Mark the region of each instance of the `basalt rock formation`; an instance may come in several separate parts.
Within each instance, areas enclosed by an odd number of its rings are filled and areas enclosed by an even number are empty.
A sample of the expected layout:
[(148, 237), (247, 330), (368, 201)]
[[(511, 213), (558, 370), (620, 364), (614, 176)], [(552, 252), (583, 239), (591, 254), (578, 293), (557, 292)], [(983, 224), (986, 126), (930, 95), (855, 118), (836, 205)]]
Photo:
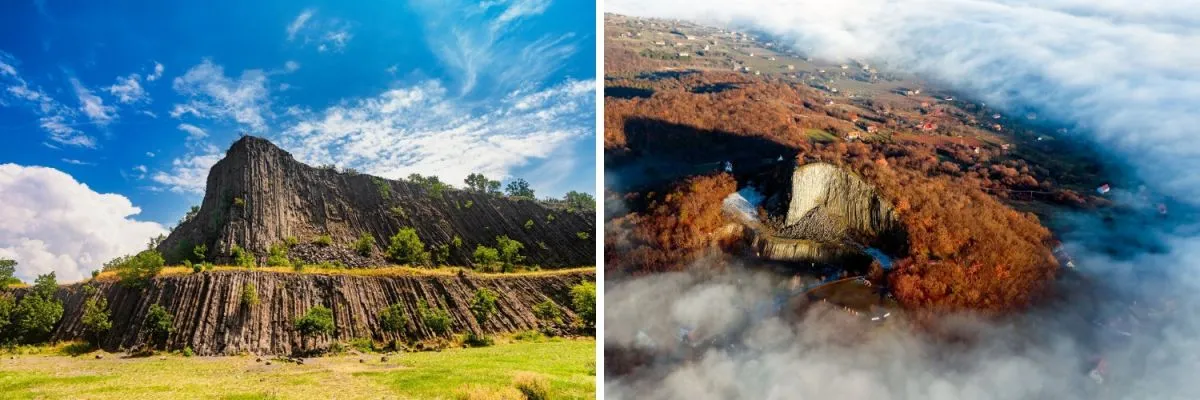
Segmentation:
[(902, 233), (895, 211), (873, 186), (847, 170), (825, 163), (810, 163), (795, 168), (786, 184), (773, 188), (775, 193), (768, 202), (778, 215), (768, 224), (773, 228), (756, 237), (754, 241), (760, 256), (772, 260), (852, 263), (869, 262), (871, 257), (863, 255), (862, 246), (876, 246), (895, 247)]
[[(79, 284), (61, 287), (55, 296), (63, 302), (65, 311), (51, 338), (56, 341), (83, 339), (85, 334), (82, 317), (86, 301), (92, 296), (105, 296), (111, 311), (112, 329), (100, 339), (100, 346), (109, 351), (153, 347), (144, 322), (151, 304), (162, 305), (173, 318), (173, 330), (165, 344), (167, 349), (177, 350), (189, 347), (198, 355), (230, 355), (243, 353), (289, 355), (317, 353), (338, 342), (367, 338), (380, 342), (417, 340), (436, 336), (419, 315), (417, 309), (419, 301), (449, 312), (451, 332), (509, 332), (547, 327), (564, 330), (575, 315), (569, 307), (571, 286), (596, 279), (593, 271), (567, 271), (534, 275), (356, 276), (237, 271), (221, 271), (155, 278), (143, 289), (132, 289), (113, 282), (94, 282), (98, 294), (90, 294)], [(294, 320), (314, 306), (324, 306), (333, 311), (335, 330), (332, 335), (305, 336), (295, 329)], [(480, 326), (470, 310), (470, 302), (478, 288), (487, 288), (497, 294), (497, 312)], [(380, 326), (379, 313), (391, 304), (403, 304), (408, 323), (403, 332), (388, 332)], [(533, 306), (551, 300), (564, 315), (562, 323), (541, 321), (532, 313)], [(243, 304), (241, 297), (246, 284), (253, 284), (258, 298), (258, 305)]]
[[(539, 201), (447, 188), (438, 188), (418, 182), (389, 180), (363, 174), (339, 172), (331, 168), (318, 168), (305, 165), (265, 139), (247, 136), (234, 143), (221, 161), (213, 166), (208, 177), (205, 195), (197, 215), (180, 224), (157, 248), (171, 264), (189, 258), (195, 245), (207, 245), (209, 261), (228, 262), (235, 245), (251, 252), (262, 262), (271, 247), (291, 239), (301, 243), (288, 257), (311, 263), (338, 261), (353, 267), (386, 264), (381, 255), (392, 237), (402, 228), (414, 228), (429, 251), (441, 246), (449, 247), (447, 265), (472, 265), (471, 256), (477, 245), (495, 247), (497, 235), (505, 235), (524, 244), (524, 264), (551, 267), (595, 265), (594, 214), (555, 206)], [(361, 257), (347, 247), (364, 233), (375, 239), (374, 256)], [(317, 236), (331, 236), (334, 246), (308, 246)]]

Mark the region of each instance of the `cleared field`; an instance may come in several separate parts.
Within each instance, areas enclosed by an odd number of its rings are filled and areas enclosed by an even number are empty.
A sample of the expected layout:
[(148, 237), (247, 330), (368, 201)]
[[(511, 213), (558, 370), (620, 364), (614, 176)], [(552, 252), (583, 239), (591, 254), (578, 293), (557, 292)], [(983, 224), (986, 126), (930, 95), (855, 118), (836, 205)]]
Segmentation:
[(543, 377), (550, 383), (552, 398), (578, 399), (595, 397), (595, 341), (591, 339), (558, 339), (523, 341), (503, 339), (497, 345), (483, 348), (453, 349), (437, 352), (402, 353), (390, 355), (388, 362), (381, 362), (380, 354), (334, 356), (306, 359), (303, 365), (275, 360), (269, 366), (252, 356), (232, 357), (186, 357), (176, 354), (126, 359), (119, 354), (104, 354), (104, 359), (95, 359), (95, 352), (70, 357), (64, 347), (39, 349), (32, 354), (4, 354), (0, 359), (0, 399), (170, 399), (179, 398), (264, 399), (335, 398), (342, 399), (420, 399), (451, 398), (469, 386), (486, 391), (511, 390), (515, 376), (531, 372)]

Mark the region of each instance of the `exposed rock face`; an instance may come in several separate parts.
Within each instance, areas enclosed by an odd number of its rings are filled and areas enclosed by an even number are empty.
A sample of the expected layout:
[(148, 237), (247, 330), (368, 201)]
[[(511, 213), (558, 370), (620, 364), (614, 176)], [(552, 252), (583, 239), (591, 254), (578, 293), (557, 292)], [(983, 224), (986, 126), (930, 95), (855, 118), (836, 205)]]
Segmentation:
[[(791, 197), (784, 224), (784, 229), (839, 235), (847, 233), (870, 237), (874, 237), (896, 228), (897, 218), (891, 205), (880, 197), (874, 187), (853, 174), (830, 164), (814, 163), (797, 167), (792, 176)], [(804, 225), (819, 225), (823, 226), (809, 228)], [(829, 238), (813, 238), (825, 240)]]
[[(231, 355), (243, 352), (286, 355), (307, 353), (327, 348), (331, 343), (358, 338), (369, 338), (382, 342), (398, 339), (420, 339), (435, 336), (418, 315), (417, 306), (420, 300), (449, 311), (452, 332), (507, 332), (539, 328), (542, 323), (532, 313), (533, 306), (548, 299), (558, 305), (566, 321), (571, 321), (575, 314), (569, 309), (571, 287), (583, 281), (595, 279), (594, 272), (567, 272), (536, 275), (488, 276), (412, 276), (380, 277), (225, 271), (155, 278), (145, 289), (130, 289), (111, 282), (97, 282), (98, 295), (105, 296), (109, 303), (113, 327), (100, 343), (109, 352), (149, 345), (149, 336), (144, 326), (147, 311), (152, 304), (161, 304), (173, 316), (174, 330), (167, 341), (166, 348), (176, 350), (190, 346), (198, 355)], [(87, 296), (80, 284), (61, 287), (56, 296), (63, 301), (65, 312), (53, 335), (53, 340), (81, 339), (85, 336), (81, 320)], [(336, 327), (334, 335), (309, 337), (295, 330), (293, 321), (318, 304), (332, 309)], [(489, 288), (498, 295), (496, 314), (481, 326), (477, 324), (468, 306), (479, 287)], [(403, 304), (407, 315), (407, 330), (401, 334), (384, 332), (379, 323), (379, 313), (391, 304)], [(242, 289), (248, 282), (256, 287), (259, 304), (247, 307), (241, 304)]]
[[(595, 265), (595, 216), (590, 212), (574, 212), (552, 208), (538, 201), (514, 199), (454, 189), (438, 192), (418, 183), (388, 180), (361, 174), (340, 173), (332, 169), (311, 167), (297, 161), (288, 153), (263, 139), (247, 136), (236, 142), (210, 171), (204, 199), (196, 216), (180, 225), (157, 248), (171, 262), (180, 262), (199, 244), (207, 245), (209, 260), (228, 261), (234, 245), (247, 249), (263, 261), (270, 247), (292, 237), (304, 244), (323, 234), (331, 236), (335, 245), (326, 251), (309, 251), (289, 255), (307, 262), (339, 261), (352, 266), (380, 265), (385, 263), (380, 254), (387, 246), (390, 237), (403, 228), (413, 227), (429, 251), (440, 245), (451, 245), (447, 264), (471, 266), (471, 256), (477, 245), (496, 247), (497, 235), (505, 235), (524, 244), (525, 264), (553, 267)], [(377, 251), (373, 257), (363, 258), (345, 249), (363, 233), (374, 237)], [(461, 239), (461, 246), (452, 246), (455, 236)], [(589, 239), (580, 239), (577, 232), (586, 232)]]
[(836, 263), (851, 267), (869, 264), (872, 258), (863, 252), (862, 245), (878, 245), (882, 242), (884, 247), (895, 248), (891, 245), (902, 232), (893, 207), (877, 193), (874, 187), (852, 173), (832, 165), (823, 163), (813, 163), (797, 167), (791, 173), (789, 186), (777, 188), (773, 200), (782, 216), (778, 216), (765, 223), (771, 228), (757, 231), (752, 243), (761, 258), (782, 261)]

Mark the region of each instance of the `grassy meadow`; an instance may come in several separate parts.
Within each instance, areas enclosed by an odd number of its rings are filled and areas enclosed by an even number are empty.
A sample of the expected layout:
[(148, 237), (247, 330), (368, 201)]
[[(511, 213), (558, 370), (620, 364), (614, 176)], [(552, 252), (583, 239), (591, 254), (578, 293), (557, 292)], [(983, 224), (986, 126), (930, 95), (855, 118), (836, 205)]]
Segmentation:
[(300, 365), (282, 360), (264, 358), (261, 363), (253, 356), (212, 357), (187, 357), (177, 354), (164, 354), (129, 359), (122, 354), (95, 352), (79, 354), (69, 345), (9, 350), (0, 355), (0, 399), (165, 399), (188, 398), (237, 399), (289, 399), (312, 398), (365, 399), (493, 399), (524, 398), (514, 385), (525, 387), (542, 385), (554, 399), (595, 398), (595, 339), (521, 339), (506, 337), (497, 339), (497, 345), (480, 348), (454, 348), (442, 351), (390, 354), (387, 362), (381, 361), (382, 354), (348, 354), (307, 359)]

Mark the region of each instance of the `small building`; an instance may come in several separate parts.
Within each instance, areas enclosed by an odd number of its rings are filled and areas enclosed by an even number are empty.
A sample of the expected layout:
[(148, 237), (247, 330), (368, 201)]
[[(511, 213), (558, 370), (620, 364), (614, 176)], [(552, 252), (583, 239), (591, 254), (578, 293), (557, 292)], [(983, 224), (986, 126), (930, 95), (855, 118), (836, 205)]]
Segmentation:
[(877, 133), (878, 131), (878, 127), (874, 125), (867, 125), (866, 127), (866, 131), (869, 133)]
[(1106, 194), (1111, 191), (1111, 187), (1109, 184), (1105, 183), (1097, 188), (1096, 190), (1098, 194), (1102, 195)]
[(772, 56), (767, 58), (769, 59), (767, 60), (771, 61), (775, 61), (776, 59), (777, 58)]
[(664, 46), (666, 45), (665, 41), (655, 41), (654, 44), (660, 46)]
[(926, 121), (920, 126), (920, 130), (926, 132), (934, 131), (938, 128), (937, 124), (931, 121)]
[(790, 64), (786, 66), (788, 70), (794, 70), (795, 68), (795, 66)]
[(678, 53), (678, 56), (682, 58), (683, 57), (690, 57), (690, 54), (686, 52), (682, 52)]
[(1002, 117), (1001, 114), (995, 113), (997, 114), (993, 114), (992, 117), (994, 119), (1000, 119)]
[(710, 46), (709, 45), (705, 45), (703, 48), (703, 50), (707, 51), (710, 50)]

